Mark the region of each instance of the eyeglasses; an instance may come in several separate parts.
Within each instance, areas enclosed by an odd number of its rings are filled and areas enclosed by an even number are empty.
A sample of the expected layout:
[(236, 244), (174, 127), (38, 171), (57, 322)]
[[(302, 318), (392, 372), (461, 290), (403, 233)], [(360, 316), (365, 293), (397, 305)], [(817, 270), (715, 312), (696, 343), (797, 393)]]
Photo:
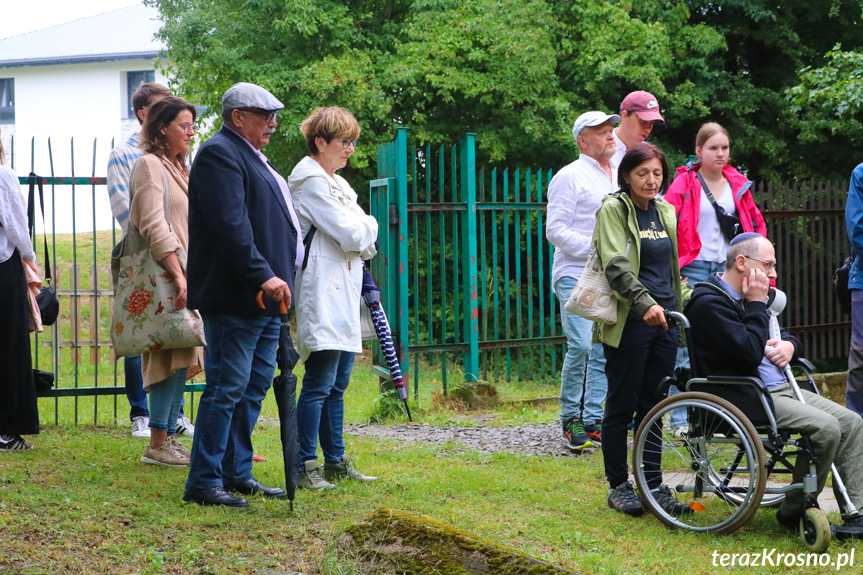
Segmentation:
[(183, 132), (187, 134), (191, 134), (194, 135), (195, 131), (195, 124), (191, 123), (184, 123), (182, 124), (174, 124), (179, 127), (180, 127)]
[(352, 146), (353, 146), (355, 149), (358, 142), (358, 140), (342, 139), (341, 141), (343, 148), (343, 149), (347, 149)]
[(766, 271), (770, 271), (776, 268), (776, 262), (770, 262), (756, 258), (746, 255), (743, 256), (748, 259), (759, 262), (765, 265)]
[(269, 123), (277, 119), (278, 111), (268, 111), (252, 108), (240, 108), (241, 111), (253, 113), (260, 116), (264, 117), (266, 122)]

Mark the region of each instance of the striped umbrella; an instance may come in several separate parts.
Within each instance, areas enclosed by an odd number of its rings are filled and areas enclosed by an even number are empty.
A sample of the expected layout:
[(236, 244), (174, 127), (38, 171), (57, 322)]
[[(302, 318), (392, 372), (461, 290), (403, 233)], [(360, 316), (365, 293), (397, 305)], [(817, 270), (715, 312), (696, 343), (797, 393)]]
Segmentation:
[(364, 264), (363, 268), (362, 299), (370, 310), (373, 325), (380, 344), (381, 349), (399, 396), (406, 408), (409, 421), (412, 421), (408, 401), (407, 389), (404, 383), (403, 377), (387, 319), (380, 302), (380, 290), (374, 281), (368, 268)]

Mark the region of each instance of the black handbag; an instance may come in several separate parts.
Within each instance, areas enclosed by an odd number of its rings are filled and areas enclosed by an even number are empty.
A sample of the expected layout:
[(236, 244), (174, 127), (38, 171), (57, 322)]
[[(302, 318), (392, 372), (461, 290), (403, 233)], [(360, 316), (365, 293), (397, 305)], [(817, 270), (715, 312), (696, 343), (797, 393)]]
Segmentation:
[(33, 369), (34, 386), (37, 391), (49, 391), (54, 385), (55, 377), (53, 373), (37, 369)]
[(700, 173), (697, 175), (705, 194), (715, 211), (721, 232), (724, 238), (729, 242), (743, 231), (740, 219), (736, 216), (728, 213), (716, 200), (709, 189)]
[(833, 272), (833, 285), (834, 293), (838, 301), (843, 312), (851, 316), (852, 301), (851, 292), (848, 286), (849, 282), (850, 271), (857, 254), (853, 254), (845, 259), (842, 265)]
[(28, 175), (29, 190), (28, 207), (29, 229), (32, 237), (35, 226), (35, 188), (38, 184), (40, 207), (43, 219), (44, 264), (46, 281), (36, 298), (36, 302), (39, 308), (43, 325), (51, 326), (55, 323), (59, 314), (59, 300), (55, 290), (51, 284), (51, 268), (49, 254), (47, 246), (46, 225), (44, 213), (44, 197), (42, 179), (32, 172)]

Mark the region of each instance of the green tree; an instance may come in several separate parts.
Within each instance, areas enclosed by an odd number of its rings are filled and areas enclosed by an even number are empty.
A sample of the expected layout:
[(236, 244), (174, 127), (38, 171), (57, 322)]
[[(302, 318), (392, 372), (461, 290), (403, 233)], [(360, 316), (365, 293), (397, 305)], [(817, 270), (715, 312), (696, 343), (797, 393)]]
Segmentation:
[(827, 64), (818, 68), (807, 67), (800, 71), (800, 83), (787, 90), (794, 125), (799, 130), (801, 144), (815, 148), (826, 145), (839, 145), (850, 151), (852, 161), (843, 177), (847, 177), (850, 170), (861, 159), (858, 151), (863, 143), (863, 53), (852, 51), (842, 51), (839, 44), (826, 54)]
[(593, 0), (582, 1), (552, 0), (559, 27), (558, 77), (564, 91), (569, 94), (574, 111), (601, 109), (616, 112), (624, 96), (634, 90), (648, 90), (659, 99), (667, 124), (657, 126), (651, 139), (659, 143), (671, 157), (672, 161), (681, 162), (689, 152), (694, 134), (680, 128), (709, 116), (716, 86), (704, 80), (722, 72), (712, 61), (726, 49), (725, 38), (705, 24), (690, 25), (690, 15), (685, 3), (657, 0), (600, 2)]
[[(840, 140), (827, 140), (815, 148), (800, 138), (800, 130), (808, 129), (799, 123), (784, 91), (798, 83), (798, 71), (803, 68), (818, 67), (824, 63), (824, 54), (837, 42), (852, 46), (863, 45), (863, 30), (860, 25), (862, 0), (831, 0), (824, 2), (805, 0), (727, 0), (720, 2), (705, 0), (688, 0), (694, 23), (704, 23), (723, 35), (730, 48), (721, 55), (719, 66), (722, 72), (715, 80), (717, 86), (711, 118), (724, 124), (730, 130), (734, 160), (749, 169), (751, 177), (776, 179), (836, 177), (847, 171), (853, 152)], [(688, 130), (698, 129), (694, 124)]]
[[(693, 151), (695, 133), (703, 121), (720, 121), (731, 133), (733, 162), (756, 178), (835, 177), (846, 172), (854, 154), (845, 135), (855, 124), (825, 132), (821, 123), (833, 99), (821, 99), (819, 114), (809, 105), (798, 119), (800, 93), (789, 99), (785, 91), (799, 83), (798, 70), (813, 74), (825, 66), (824, 54), (839, 40), (846, 46), (861, 46), (863, 30), (859, 23), (863, 0), (790, 0), (781, 3), (761, 0), (501, 0), (145, 0), (159, 8), (164, 22), (160, 35), (165, 42), (175, 89), (189, 100), (218, 112), (222, 92), (237, 81), (255, 82), (273, 91), (287, 106), (279, 117), (279, 132), (267, 152), (282, 169), (289, 170), (306, 152), (297, 126), (316, 105), (340, 105), (354, 111), (362, 127), (361, 144), (344, 173), (361, 192), (366, 180), (373, 178), (377, 144), (391, 140), (395, 127), (406, 125), (417, 140), (453, 144), (467, 131), (477, 132), (481, 162), (556, 169), (573, 160), (577, 152), (569, 131), (577, 114), (590, 109), (616, 110), (624, 95), (635, 88), (649, 90), (659, 98), (668, 122), (653, 137), (677, 164)], [(824, 136), (815, 147), (808, 144), (817, 132)]]
[(372, 179), (376, 145), (390, 140), (396, 126), (408, 125), (419, 139), (450, 143), (471, 129), (480, 135), (482, 151), (489, 160), (534, 161), (543, 157), (536, 145), (551, 133), (558, 142), (565, 138), (570, 115), (566, 99), (560, 96), (554, 76), (555, 64), (551, 16), (543, 0), (468, 0), (365, 1), (249, 0), (240, 4), (232, 0), (215, 0), (205, 3), (188, 0), (149, 0), (162, 14), (164, 25), (159, 35), (165, 42), (175, 89), (191, 101), (219, 111), (221, 93), (236, 81), (250, 81), (268, 88), (287, 105), (279, 117), (279, 138), (275, 138), (268, 151), (282, 169), (289, 169), (306, 151), (297, 126), (316, 105), (342, 105), (355, 113), (362, 127), (361, 143), (347, 171), (360, 170), (364, 179)]

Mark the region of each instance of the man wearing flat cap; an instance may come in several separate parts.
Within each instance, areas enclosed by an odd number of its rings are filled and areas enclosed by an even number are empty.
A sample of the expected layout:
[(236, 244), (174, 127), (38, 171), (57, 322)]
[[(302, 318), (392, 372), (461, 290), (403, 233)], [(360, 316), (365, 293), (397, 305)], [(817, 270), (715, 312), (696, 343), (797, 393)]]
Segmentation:
[(616, 152), (612, 160), (615, 165), (619, 165), (627, 150), (639, 143), (645, 141), (652, 131), (655, 122), (664, 122), (657, 99), (651, 93), (644, 91), (635, 91), (628, 94), (620, 104), (620, 125), (613, 131), (616, 145)]
[[(199, 403), (190, 467), (183, 500), (199, 504), (248, 507), (248, 500), (228, 492), (282, 499), (288, 497), (283, 489), (265, 487), (253, 477), (251, 435), (274, 374), (280, 323), (279, 302), (285, 301), (290, 308), (295, 271), (305, 255), (287, 182), (261, 152), (276, 129), (276, 113), (285, 106), (263, 87), (239, 82), (225, 92), (222, 102), (223, 128), (200, 147), (191, 168), (189, 190), (188, 305), (202, 313), (207, 343), (205, 360), (206, 386)], [(257, 307), (256, 296), (260, 289), (265, 293), (265, 310)]]
[(568, 447), (574, 451), (599, 445), (601, 441), (602, 404), (607, 394), (604, 353), (601, 344), (592, 344), (592, 322), (565, 311), (564, 306), (585, 268), (596, 220), (596, 213), (604, 196), (617, 190), (617, 165), (611, 161), (616, 149), (612, 124), (621, 121), (620, 116), (591, 110), (579, 116), (574, 125), (573, 134), (580, 152), (579, 158), (559, 171), (549, 183), (546, 232), (549, 241), (555, 246), (552, 274), (552, 287), (559, 300), (562, 326), (567, 339), (567, 348), (562, 369), (560, 401), (563, 436)]

